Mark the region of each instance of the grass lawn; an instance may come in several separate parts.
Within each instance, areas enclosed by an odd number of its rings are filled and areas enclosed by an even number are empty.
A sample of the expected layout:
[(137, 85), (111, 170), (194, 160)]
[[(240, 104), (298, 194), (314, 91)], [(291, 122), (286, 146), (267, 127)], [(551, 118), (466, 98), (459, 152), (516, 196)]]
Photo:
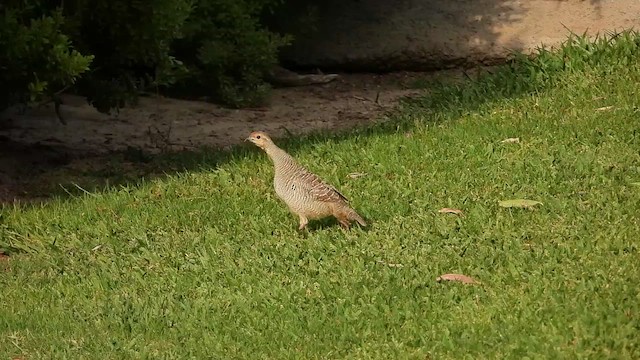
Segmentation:
[[(309, 233), (297, 232), (297, 219), (289, 214), (272, 189), (272, 164), (257, 147), (241, 147), (228, 154), (205, 153), (175, 156), (172, 161), (197, 163), (195, 168), (143, 183), (51, 201), (41, 206), (4, 206), (0, 215), (0, 246), (11, 253), (10, 260), (0, 260), (0, 358), (179, 358), (304, 359), (355, 358), (406, 359), (640, 358), (640, 36), (630, 33), (610, 41), (602, 39), (592, 44), (576, 38), (558, 52), (542, 51), (538, 59), (520, 59), (490, 75), (461, 84), (433, 85), (423, 98), (406, 102), (387, 124), (338, 136), (323, 135), (275, 141), (343, 192), (372, 226), (344, 231), (332, 221), (312, 224)], [(434, 281), (442, 273), (462, 273), (483, 282), (479, 285)], [(543, 202), (532, 209), (502, 208), (498, 201), (521, 198)], [(444, 207), (462, 209), (463, 216), (437, 212)], [(520, 143), (502, 143), (502, 139), (519, 137)], [(354, 171), (368, 175), (354, 179), (346, 176)]]

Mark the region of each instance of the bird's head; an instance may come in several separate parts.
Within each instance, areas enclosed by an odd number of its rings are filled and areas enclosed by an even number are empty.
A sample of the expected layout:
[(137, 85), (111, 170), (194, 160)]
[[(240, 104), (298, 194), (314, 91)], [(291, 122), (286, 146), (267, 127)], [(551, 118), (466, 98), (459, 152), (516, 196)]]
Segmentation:
[(273, 144), (272, 140), (271, 139), (265, 132), (259, 131), (255, 131), (250, 134), (250, 136), (245, 140), (251, 142), (257, 146), (263, 149), (272, 144)]

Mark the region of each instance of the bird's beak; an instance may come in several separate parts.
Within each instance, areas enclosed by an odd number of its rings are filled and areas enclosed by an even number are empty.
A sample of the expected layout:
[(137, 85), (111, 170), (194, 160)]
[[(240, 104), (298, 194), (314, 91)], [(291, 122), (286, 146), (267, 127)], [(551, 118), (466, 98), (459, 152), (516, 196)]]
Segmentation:
[(244, 141), (250, 141), (251, 139), (251, 137), (247, 137)]

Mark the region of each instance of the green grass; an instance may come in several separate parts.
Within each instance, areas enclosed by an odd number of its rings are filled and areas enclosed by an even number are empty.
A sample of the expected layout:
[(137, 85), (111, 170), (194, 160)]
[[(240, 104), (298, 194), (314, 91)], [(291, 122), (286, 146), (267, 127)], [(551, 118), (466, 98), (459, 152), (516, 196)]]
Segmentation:
[[(637, 33), (587, 43), (577, 37), (558, 52), (542, 51), (536, 60), (522, 58), (473, 82), (438, 86), (422, 99), (405, 103), (389, 124), (338, 136), (318, 134), (305, 139), (281, 141), (300, 161), (339, 187), (373, 225), (368, 229), (355, 228), (345, 233), (333, 222), (316, 223), (308, 234), (297, 233), (297, 221), (277, 199), (271, 187), (272, 166), (257, 148), (240, 148), (229, 154), (201, 154), (179, 159), (197, 164), (190, 170), (147, 182), (31, 206), (4, 207), (1, 216), (0, 246), (13, 250), (10, 261), (0, 260), (0, 357), (51, 358), (224, 358), (263, 359), (390, 358), (409, 359), (640, 358), (640, 185), (640, 65)], [(500, 208), (497, 201), (515, 198), (538, 200), (544, 204), (532, 210)], [(450, 272), (471, 275), (483, 284), (436, 283), (435, 277)], [(463, 209), (464, 216), (437, 213), (442, 206)], [(501, 139), (519, 136), (520, 144), (502, 144)], [(354, 180), (346, 175), (361, 171), (368, 175)]]

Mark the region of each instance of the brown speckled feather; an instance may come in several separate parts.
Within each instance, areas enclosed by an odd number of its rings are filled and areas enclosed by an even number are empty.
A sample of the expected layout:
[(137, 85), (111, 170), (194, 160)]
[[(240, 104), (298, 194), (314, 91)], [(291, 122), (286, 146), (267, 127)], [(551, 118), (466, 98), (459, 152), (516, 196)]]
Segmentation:
[(325, 202), (339, 202), (343, 201), (347, 203), (350, 201), (345, 196), (332, 186), (326, 183), (319, 177), (304, 168), (300, 167), (298, 174), (299, 183), (306, 189), (314, 200)]

